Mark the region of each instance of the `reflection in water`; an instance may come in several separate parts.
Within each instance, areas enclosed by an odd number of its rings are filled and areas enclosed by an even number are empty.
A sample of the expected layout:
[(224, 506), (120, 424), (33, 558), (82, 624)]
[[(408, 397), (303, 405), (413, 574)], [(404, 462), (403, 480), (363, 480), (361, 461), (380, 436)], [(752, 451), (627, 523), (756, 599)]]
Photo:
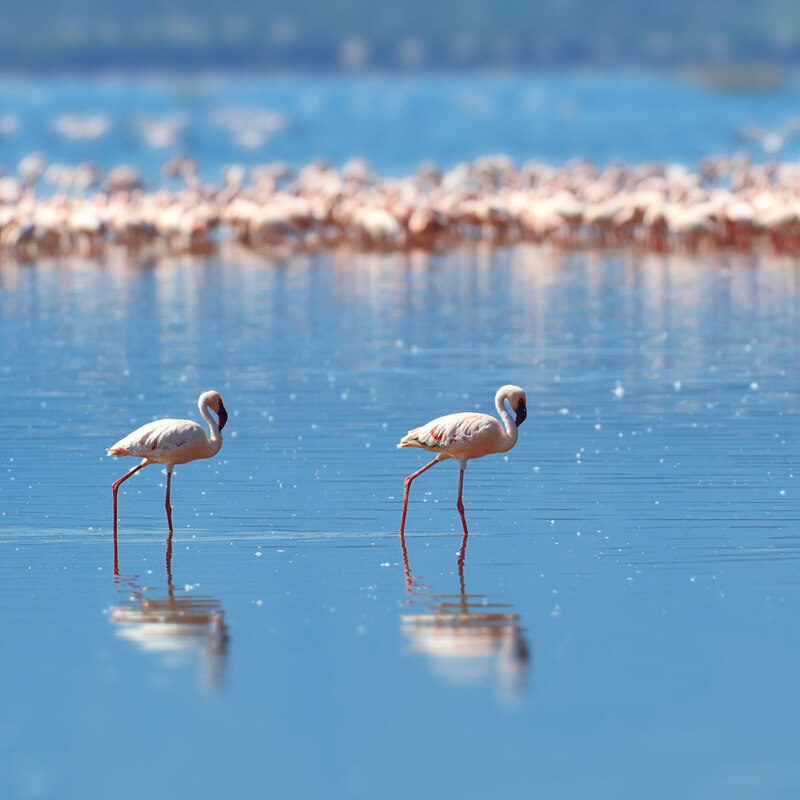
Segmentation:
[(526, 675), (530, 657), (529, 647), (519, 623), (520, 617), (510, 604), (489, 602), (485, 595), (466, 593), (464, 567), (468, 534), (464, 534), (458, 558), (459, 594), (434, 595), (411, 574), (404, 535), (400, 536), (407, 592), (418, 602), (427, 606), (427, 610), (402, 616), (401, 629), (409, 641), (412, 652), (426, 653), (432, 660), (436, 671), (448, 682), (464, 685), (486, 683), (496, 680), (502, 695), (514, 700), (524, 693)]
[(228, 630), (219, 600), (211, 596), (195, 594), (191, 586), (177, 587), (173, 584), (171, 564), (172, 554), (172, 532), (167, 539), (166, 558), (167, 585), (166, 594), (156, 587), (140, 585), (136, 575), (123, 576), (119, 573), (116, 535), (114, 541), (114, 573), (119, 592), (128, 594), (126, 600), (110, 607), (110, 621), (118, 627), (115, 634), (136, 643), (143, 651), (160, 654), (164, 664), (171, 667), (184, 665), (195, 653), (200, 657), (202, 682), (206, 689), (217, 690), (223, 682), (229, 644)]

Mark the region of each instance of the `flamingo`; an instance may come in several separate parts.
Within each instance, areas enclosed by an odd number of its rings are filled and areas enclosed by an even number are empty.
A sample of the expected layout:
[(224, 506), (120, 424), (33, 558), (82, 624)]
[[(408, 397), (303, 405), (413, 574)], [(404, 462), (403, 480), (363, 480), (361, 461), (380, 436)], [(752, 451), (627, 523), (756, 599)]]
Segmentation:
[[(163, 463), (167, 470), (167, 478), (165, 506), (170, 533), (173, 529), (170, 499), (171, 477), (174, 466), (198, 459), (214, 457), (222, 445), (221, 431), (227, 422), (228, 414), (219, 393), (212, 390), (199, 395), (198, 405), (201, 415), (208, 425), (210, 433), (207, 437), (202, 425), (190, 420), (162, 419), (145, 424), (119, 441), (107, 450), (108, 455), (141, 457), (142, 461), (112, 484), (114, 528), (115, 537), (117, 532), (117, 494), (120, 485), (143, 467), (153, 463)], [(219, 416), (219, 422), (215, 421), (209, 412), (209, 408)]]
[[(524, 390), (515, 385), (503, 385), (495, 394), (495, 405), (502, 421), (484, 413), (466, 412), (456, 413), (440, 417), (408, 432), (397, 445), (398, 449), (408, 447), (418, 447), (437, 454), (433, 461), (405, 478), (403, 508), (399, 533), (403, 538), (410, 487), (413, 480), (438, 462), (450, 458), (455, 459), (459, 466), (459, 483), (457, 504), (465, 537), (468, 533), (462, 497), (464, 472), (468, 460), (494, 453), (506, 452), (516, 444), (518, 437), (518, 428), (527, 417), (526, 398)], [(516, 416), (512, 417), (505, 405), (507, 400)]]

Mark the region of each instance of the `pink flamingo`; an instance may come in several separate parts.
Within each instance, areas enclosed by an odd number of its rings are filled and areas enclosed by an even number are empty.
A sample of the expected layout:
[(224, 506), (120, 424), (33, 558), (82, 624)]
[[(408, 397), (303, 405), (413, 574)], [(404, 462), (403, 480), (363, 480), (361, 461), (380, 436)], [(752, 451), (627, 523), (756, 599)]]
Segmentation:
[[(192, 420), (161, 419), (148, 423), (129, 434), (107, 450), (108, 455), (141, 457), (142, 461), (112, 484), (113, 501), (114, 533), (117, 534), (117, 494), (120, 485), (143, 467), (153, 463), (163, 463), (167, 470), (167, 481), (165, 506), (170, 533), (173, 529), (170, 499), (171, 477), (174, 466), (195, 460), (212, 457), (220, 450), (222, 443), (221, 431), (227, 422), (228, 414), (217, 391), (207, 391), (200, 395), (198, 405), (201, 415), (208, 425), (210, 433), (208, 437), (202, 426)], [(209, 413), (210, 408), (220, 417), (218, 424)]]
[[(403, 537), (410, 487), (414, 479), (440, 461), (451, 458), (459, 463), (459, 484), (457, 506), (461, 518), (464, 535), (468, 534), (462, 497), (464, 472), (468, 460), (494, 453), (507, 452), (517, 443), (518, 429), (527, 416), (525, 391), (516, 385), (505, 385), (498, 390), (495, 397), (495, 405), (502, 421), (484, 413), (466, 412), (451, 414), (437, 418), (418, 428), (411, 430), (401, 440), (397, 448), (416, 447), (437, 453), (435, 460), (405, 478), (404, 502), (399, 533)], [(512, 417), (505, 404), (507, 400), (516, 416)]]

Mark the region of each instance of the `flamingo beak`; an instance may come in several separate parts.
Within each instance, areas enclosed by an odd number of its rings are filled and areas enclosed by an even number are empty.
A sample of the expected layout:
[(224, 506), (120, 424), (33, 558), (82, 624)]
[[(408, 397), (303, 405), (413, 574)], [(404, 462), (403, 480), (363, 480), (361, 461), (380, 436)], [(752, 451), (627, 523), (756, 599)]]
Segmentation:
[(516, 410), (516, 414), (515, 423), (518, 428), (527, 417), (527, 410), (525, 401), (521, 400), (518, 405)]
[(227, 422), (228, 418), (228, 414), (221, 400), (220, 402), (218, 414), (219, 416), (219, 430), (221, 431), (225, 426)]

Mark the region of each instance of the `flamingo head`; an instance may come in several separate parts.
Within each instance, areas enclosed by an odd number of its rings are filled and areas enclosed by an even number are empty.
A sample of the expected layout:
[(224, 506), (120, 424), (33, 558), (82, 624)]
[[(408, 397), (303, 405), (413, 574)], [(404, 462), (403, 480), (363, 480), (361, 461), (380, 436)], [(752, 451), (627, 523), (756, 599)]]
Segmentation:
[(515, 409), (515, 423), (518, 428), (526, 418), (527, 414), (526, 400), (523, 394), (522, 399), (519, 399), (518, 403)]
[(524, 390), (518, 386), (514, 385), (508, 385), (501, 388), (498, 392), (499, 397), (508, 401), (512, 410), (515, 414), (515, 423), (518, 428), (527, 417), (526, 395)]
[(225, 408), (221, 397), (218, 392), (212, 390), (206, 392), (201, 395), (199, 405), (201, 408), (205, 405), (217, 414), (219, 419), (218, 426), (220, 431), (224, 428), (228, 418), (228, 414)]

